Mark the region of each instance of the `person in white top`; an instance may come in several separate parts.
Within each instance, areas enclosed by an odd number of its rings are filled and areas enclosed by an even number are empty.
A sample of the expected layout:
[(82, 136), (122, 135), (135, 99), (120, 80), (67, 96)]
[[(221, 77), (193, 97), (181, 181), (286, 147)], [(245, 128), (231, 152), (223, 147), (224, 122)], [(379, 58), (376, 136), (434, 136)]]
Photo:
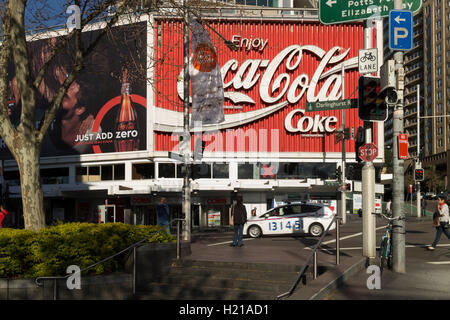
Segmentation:
[(440, 225), (435, 229), (437, 230), (435, 239), (431, 246), (426, 247), (429, 250), (435, 250), (436, 246), (439, 241), (442, 234), (443, 232), (450, 240), (449, 221), (449, 208), (447, 204), (445, 202), (444, 196), (438, 196), (438, 204), (437, 209), (440, 216), (439, 221), (440, 219)]

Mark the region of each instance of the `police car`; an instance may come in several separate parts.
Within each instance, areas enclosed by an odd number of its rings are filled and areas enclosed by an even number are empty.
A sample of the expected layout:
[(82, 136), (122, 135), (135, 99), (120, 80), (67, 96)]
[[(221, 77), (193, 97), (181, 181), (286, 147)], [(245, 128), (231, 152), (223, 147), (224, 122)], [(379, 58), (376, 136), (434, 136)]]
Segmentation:
[[(299, 234), (303, 234), (307, 233), (316, 237), (320, 237), (330, 224), (335, 214), (331, 208), (323, 204), (317, 203), (290, 203), (276, 207), (257, 217), (250, 217), (244, 227), (244, 234), (256, 239), (264, 235)], [(335, 229), (335, 223), (333, 223), (329, 230)]]

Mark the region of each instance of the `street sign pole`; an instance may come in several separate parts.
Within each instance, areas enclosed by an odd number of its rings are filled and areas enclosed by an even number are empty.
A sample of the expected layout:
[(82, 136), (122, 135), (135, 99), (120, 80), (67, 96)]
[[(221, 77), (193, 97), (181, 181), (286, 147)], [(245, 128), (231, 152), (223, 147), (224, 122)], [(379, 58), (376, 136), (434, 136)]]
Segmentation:
[[(403, 117), (404, 113), (403, 109), (404, 105), (403, 88), (404, 75), (403, 66), (403, 53), (401, 49), (394, 51), (395, 68), (397, 77), (397, 94), (399, 98), (397, 103), (394, 107), (393, 116), (393, 150), (393, 199), (392, 203), (393, 217), (404, 216), (404, 174), (403, 172), (404, 160), (398, 157), (398, 135), (403, 132)], [(393, 266), (393, 272), (405, 273), (405, 220), (395, 220), (393, 224), (392, 238)], [(394, 0), (394, 9), (397, 10), (403, 9), (403, 0)], [(400, 31), (395, 34), (400, 35)], [(405, 35), (401, 34), (401, 38)]]
[[(374, 207), (375, 203), (375, 169), (373, 163), (370, 161), (365, 161), (362, 170), (362, 198), (363, 220), (363, 256), (372, 259), (376, 257), (376, 224), (375, 215), (371, 214), (376, 211)], [(364, 36), (364, 49), (372, 48), (373, 43), (372, 30), (367, 20), (365, 21)], [(366, 143), (372, 143), (372, 133), (371, 126), (368, 127), (371, 129), (366, 129), (365, 134), (366, 132)], [(364, 127), (366, 128), (366, 121)]]

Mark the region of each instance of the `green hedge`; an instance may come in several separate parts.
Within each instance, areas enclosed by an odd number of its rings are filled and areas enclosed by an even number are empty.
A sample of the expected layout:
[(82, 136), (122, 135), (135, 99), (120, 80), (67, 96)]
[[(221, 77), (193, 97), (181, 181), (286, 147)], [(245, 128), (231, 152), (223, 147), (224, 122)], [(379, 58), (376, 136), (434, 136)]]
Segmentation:
[[(160, 229), (158, 226), (137, 226), (120, 223), (97, 224), (87, 223), (68, 223), (48, 227), (36, 233), (31, 231), (14, 229), (0, 229), (0, 278), (31, 278), (41, 276), (64, 276), (69, 265), (77, 265), (82, 269), (122, 250), (132, 244), (141, 240)], [(109, 272), (120, 271), (123, 266), (125, 253), (92, 269), (89, 273), (99, 274)], [(175, 241), (175, 238), (167, 233), (166, 229), (147, 240), (151, 243), (163, 243)]]

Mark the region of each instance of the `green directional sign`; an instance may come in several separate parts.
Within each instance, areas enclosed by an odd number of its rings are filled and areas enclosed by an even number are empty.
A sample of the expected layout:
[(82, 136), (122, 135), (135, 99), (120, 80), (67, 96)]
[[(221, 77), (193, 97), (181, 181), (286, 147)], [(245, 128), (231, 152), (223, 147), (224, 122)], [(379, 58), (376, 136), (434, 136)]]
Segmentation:
[(357, 99), (349, 99), (345, 100), (327, 101), (322, 102), (306, 103), (306, 106), (305, 111), (308, 112), (316, 111), (333, 110), (344, 109), (357, 108)]
[[(322, 24), (334, 24), (373, 18), (385, 17), (389, 16), (389, 12), (394, 9), (394, 0), (320, 0), (319, 5), (319, 18)], [(408, 10), (414, 12), (418, 11), (422, 5), (422, 0), (403, 0), (403, 10)]]

